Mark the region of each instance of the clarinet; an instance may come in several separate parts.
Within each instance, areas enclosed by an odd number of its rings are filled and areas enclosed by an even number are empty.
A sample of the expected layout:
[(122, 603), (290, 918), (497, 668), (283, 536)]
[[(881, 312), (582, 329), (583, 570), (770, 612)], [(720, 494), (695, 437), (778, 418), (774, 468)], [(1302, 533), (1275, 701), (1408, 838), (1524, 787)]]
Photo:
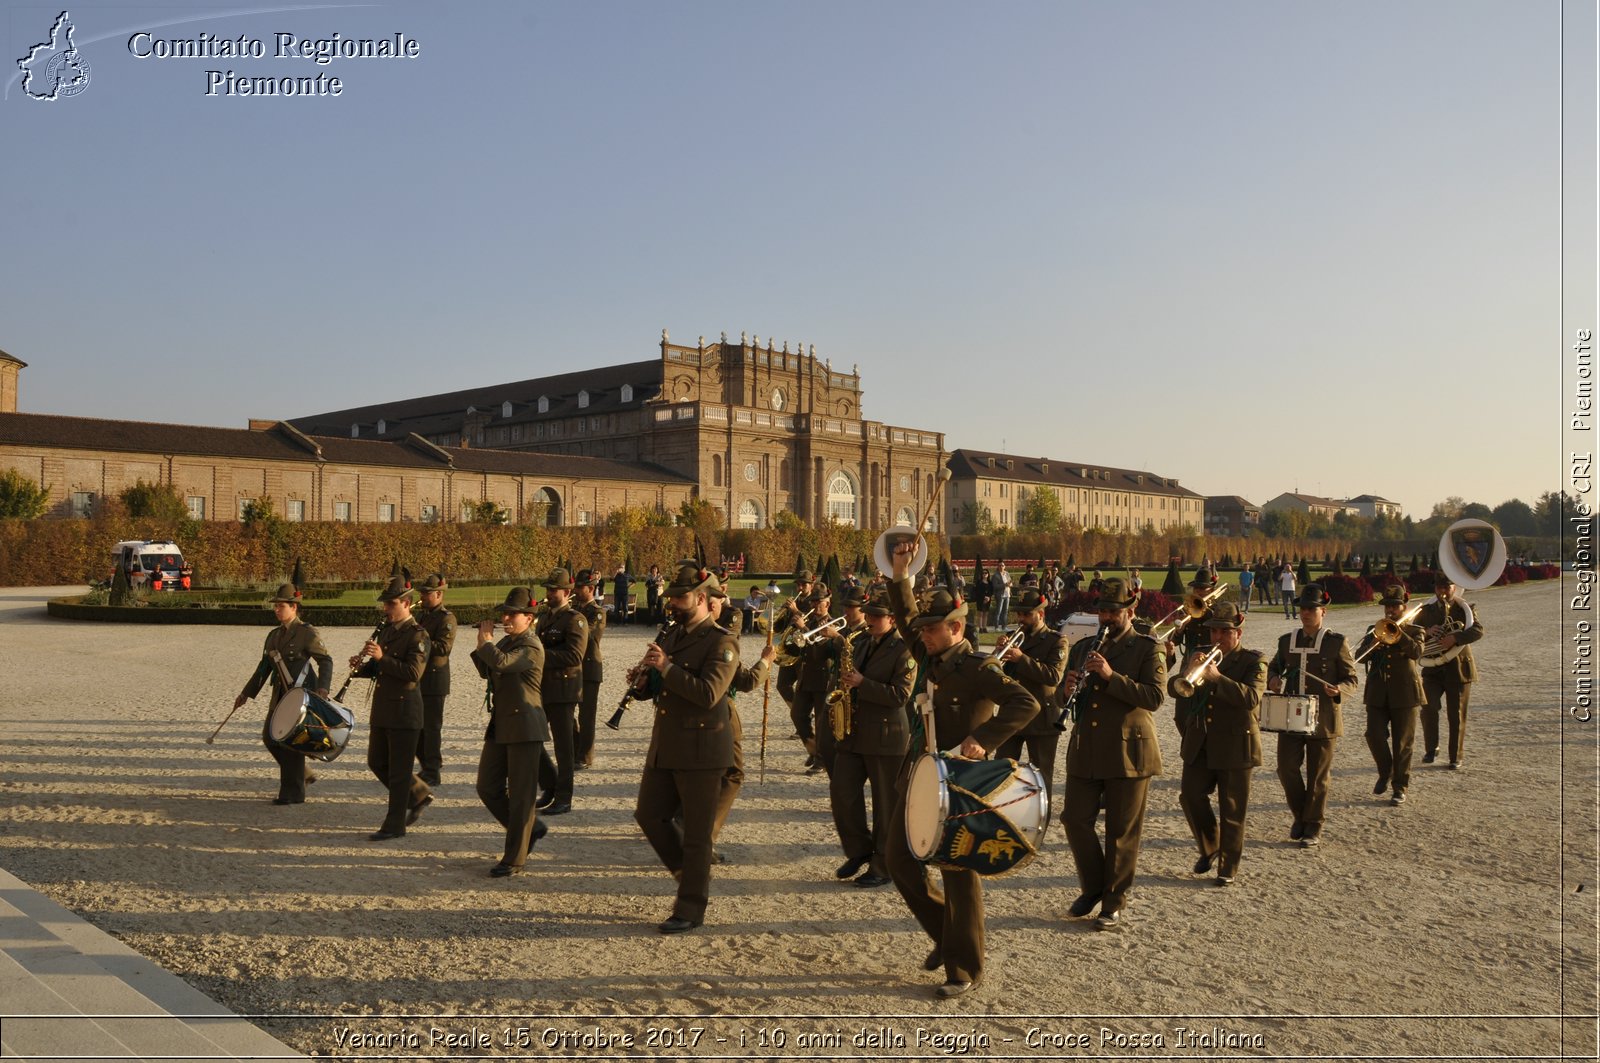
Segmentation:
[[(357, 666), (353, 668), (332, 700), (336, 703), (342, 703), (344, 696), (360, 668), (368, 662), (369, 658), (365, 653), (360, 658)], [(367, 641), (375, 641), (388, 624), (388, 619), (379, 621)]]
[[(613, 714), (606, 722), (608, 729), (619, 730), (625, 713), (630, 704), (637, 700), (646, 700), (650, 696), (647, 686), (641, 687), (640, 682), (643, 677), (644, 663), (642, 659), (639, 663), (628, 670), (625, 676), (627, 687)], [(660, 627), (654, 641), (657, 645), (676, 624), (676, 620), (670, 620)]]
[[(1058, 731), (1066, 731), (1069, 718), (1076, 718), (1082, 707), (1077, 705), (1077, 699), (1087, 690), (1089, 677), (1087, 671), (1080, 671), (1072, 688), (1063, 699), (1063, 706), (1054, 723), (1054, 728)], [(1085, 661), (1088, 655), (1098, 651), (1107, 634), (1108, 628), (1103, 625), (1099, 630), (1084, 657)]]

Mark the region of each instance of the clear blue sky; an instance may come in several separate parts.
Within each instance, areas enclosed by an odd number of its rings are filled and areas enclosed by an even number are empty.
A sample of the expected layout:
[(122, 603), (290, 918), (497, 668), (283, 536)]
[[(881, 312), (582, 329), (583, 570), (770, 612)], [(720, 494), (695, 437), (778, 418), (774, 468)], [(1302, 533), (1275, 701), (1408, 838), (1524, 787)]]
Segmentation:
[[(1409, 0), (1374, 2), (587, 2), (313, 5), (194, 3), (71, 5), (90, 85), (48, 104), (24, 96), (15, 60), (47, 36), (60, 6), (6, 4), (3, 183), (0, 191), (0, 348), (24, 360), (22, 410), (229, 426), (653, 356), (663, 326), (678, 340), (744, 330), (861, 367), (868, 418), (946, 431), (948, 444), (1146, 468), (1207, 494), (1380, 493), (1419, 515), (1448, 494), (1493, 504), (1559, 487), (1559, 7), (1554, 3)], [(409, 35), (422, 49), (418, 59), (272, 59), (278, 31), (304, 37)], [(208, 71), (342, 78), (339, 98), (206, 97)], [(127, 39), (141, 29), (160, 39), (247, 35), (264, 40), (268, 58), (136, 59)]]

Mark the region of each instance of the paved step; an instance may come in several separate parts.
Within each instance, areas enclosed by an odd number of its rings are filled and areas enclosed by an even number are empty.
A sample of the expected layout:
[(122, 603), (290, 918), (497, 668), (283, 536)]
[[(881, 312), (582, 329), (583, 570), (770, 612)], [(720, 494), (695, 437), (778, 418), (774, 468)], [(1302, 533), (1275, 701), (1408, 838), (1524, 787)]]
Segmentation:
[(0, 1057), (43, 1063), (62, 1057), (98, 1057), (125, 1060), (159, 1060), (181, 1057), (188, 1061), (305, 1058), (293, 1050), (4, 871), (0, 871)]

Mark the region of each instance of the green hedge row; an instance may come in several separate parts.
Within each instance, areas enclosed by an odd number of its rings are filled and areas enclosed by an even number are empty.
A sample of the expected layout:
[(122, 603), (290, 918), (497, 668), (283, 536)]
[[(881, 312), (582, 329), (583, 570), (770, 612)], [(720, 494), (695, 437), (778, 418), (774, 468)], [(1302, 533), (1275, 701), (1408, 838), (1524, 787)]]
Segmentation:
[[(188, 606), (163, 604), (121, 607), (85, 603), (78, 596), (50, 600), (47, 604), (48, 615), (62, 619), (122, 623), (255, 626), (268, 627), (276, 623), (273, 612), (265, 608), (222, 607), (199, 604)], [(370, 627), (376, 623), (377, 613), (375, 606), (359, 607), (320, 607), (308, 604), (301, 607), (301, 617), (312, 625), (334, 627)], [(452, 605), (451, 609), (462, 627), (475, 625), (482, 620), (499, 618), (496, 605)]]

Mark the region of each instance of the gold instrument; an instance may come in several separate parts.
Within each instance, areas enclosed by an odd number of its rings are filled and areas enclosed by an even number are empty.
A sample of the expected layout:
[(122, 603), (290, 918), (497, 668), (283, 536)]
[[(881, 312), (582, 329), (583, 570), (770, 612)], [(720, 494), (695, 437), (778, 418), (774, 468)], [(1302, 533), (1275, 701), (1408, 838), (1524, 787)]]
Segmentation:
[(816, 610), (808, 610), (790, 625), (786, 631), (773, 663), (780, 667), (791, 667), (799, 662), (799, 651), (804, 648), (804, 643), (797, 641), (803, 634), (800, 627)]
[(916, 541), (917, 545), (906, 574), (908, 578), (913, 578), (927, 565), (929, 553), (926, 539), (922, 536), (944, 484), (952, 475), (948, 468), (940, 467), (935, 479), (935, 485), (918, 526), (914, 528), (907, 525), (897, 525), (886, 530), (875, 541), (873, 549), (873, 559), (880, 572), (887, 576), (892, 572), (891, 556), (895, 547), (907, 542)]
[(1363, 649), (1354, 659), (1353, 663), (1360, 663), (1380, 646), (1392, 646), (1399, 642), (1404, 627), (1411, 626), (1409, 622), (1413, 619), (1427, 603), (1423, 602), (1414, 605), (1397, 620), (1390, 620), (1386, 617), (1380, 619), (1373, 627), (1369, 634), (1372, 644)]
[(1209, 666), (1220, 660), (1223, 654), (1222, 646), (1214, 646), (1204, 659), (1186, 674), (1173, 681), (1173, 688), (1180, 697), (1191, 698), (1205, 682), (1204, 673)]
[[(835, 741), (840, 741), (851, 734), (853, 727), (853, 700), (851, 688), (839, 685), (826, 697), (829, 708), (830, 725)], [(866, 632), (864, 625), (860, 630), (850, 633), (844, 637), (845, 644), (841, 652), (841, 660), (850, 660), (850, 669), (854, 668), (853, 657), (856, 639)]]
[[(1216, 588), (1203, 596), (1193, 590), (1188, 593), (1178, 607), (1152, 627), (1151, 636), (1158, 642), (1173, 641), (1191, 621), (1199, 619), (1205, 615), (1211, 605), (1227, 594), (1235, 586), (1231, 583), (1219, 583)], [(1187, 614), (1166, 632), (1161, 631), (1162, 627), (1176, 620), (1180, 613)]]

